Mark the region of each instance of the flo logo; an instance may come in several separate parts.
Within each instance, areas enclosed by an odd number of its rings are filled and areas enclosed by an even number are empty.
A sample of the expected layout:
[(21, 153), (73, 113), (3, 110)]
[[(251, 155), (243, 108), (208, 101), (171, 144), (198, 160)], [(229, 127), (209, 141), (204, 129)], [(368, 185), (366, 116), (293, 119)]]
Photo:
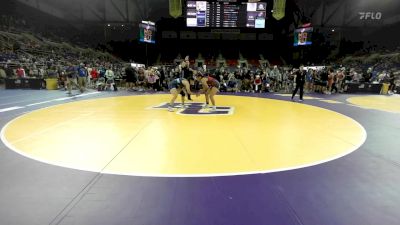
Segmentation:
[(360, 20), (380, 20), (382, 17), (382, 13), (380, 12), (359, 12), (360, 18)]
[[(225, 106), (217, 106), (215, 111), (212, 111), (211, 108), (204, 108), (205, 103), (186, 103), (184, 108), (182, 107), (180, 103), (175, 103), (173, 107), (176, 111), (177, 109), (177, 114), (186, 115), (196, 115), (200, 116), (213, 115), (231, 115), (235, 112), (233, 107)], [(159, 104), (161, 105), (151, 107), (151, 109), (161, 109), (168, 110), (168, 105), (170, 104), (166, 103)]]

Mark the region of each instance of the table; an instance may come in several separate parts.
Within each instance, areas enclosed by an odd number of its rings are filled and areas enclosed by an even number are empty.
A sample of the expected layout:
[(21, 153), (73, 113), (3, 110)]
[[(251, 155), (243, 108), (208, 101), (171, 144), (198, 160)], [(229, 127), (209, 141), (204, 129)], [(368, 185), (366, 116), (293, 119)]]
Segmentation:
[(344, 85), (348, 87), (347, 88), (346, 92), (349, 93), (369, 93), (380, 94), (382, 84), (361, 83), (360, 83), (348, 83)]
[(5, 88), (8, 89), (44, 89), (46, 86), (44, 79), (32, 78), (6, 78), (5, 81)]

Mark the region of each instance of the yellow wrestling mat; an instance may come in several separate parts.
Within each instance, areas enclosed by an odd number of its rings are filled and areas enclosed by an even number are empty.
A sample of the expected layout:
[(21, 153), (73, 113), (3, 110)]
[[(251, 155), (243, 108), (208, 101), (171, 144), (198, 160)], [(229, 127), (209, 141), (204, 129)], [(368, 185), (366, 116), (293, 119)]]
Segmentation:
[[(83, 170), (114, 174), (153, 176), (211, 176), (245, 174), (271, 172), (299, 168), (318, 164), (338, 158), (355, 150), (365, 141), (366, 133), (363, 127), (351, 118), (335, 112), (312, 106), (296, 103), (262, 98), (230, 96), (216, 96), (217, 104), (221, 106), (218, 110), (223, 115), (214, 115), (205, 110), (201, 110), (196, 103), (190, 104), (189, 109), (168, 112), (161, 103), (170, 101), (170, 95), (144, 95), (106, 98), (80, 101), (45, 108), (21, 116), (11, 121), (2, 129), (1, 138), (9, 148), (27, 157), (54, 165)], [(194, 100), (199, 102), (204, 100), (203, 96)]]
[(352, 97), (347, 99), (348, 102), (355, 105), (362, 107), (371, 109), (375, 109), (388, 112), (396, 113), (400, 113), (400, 97), (398, 96), (392, 95), (394, 96), (372, 95), (374, 96), (368, 96)]

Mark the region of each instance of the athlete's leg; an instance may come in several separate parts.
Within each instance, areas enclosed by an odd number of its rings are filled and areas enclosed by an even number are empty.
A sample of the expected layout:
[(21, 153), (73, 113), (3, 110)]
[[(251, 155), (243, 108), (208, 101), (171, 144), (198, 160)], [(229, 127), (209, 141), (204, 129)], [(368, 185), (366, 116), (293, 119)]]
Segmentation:
[(172, 88), (170, 91), (170, 92), (172, 95), (171, 101), (170, 102), (168, 108), (169, 111), (173, 111), (173, 109), (174, 103), (177, 97), (179, 92), (180, 92), (180, 89), (178, 93), (178, 90), (176, 88)]
[(209, 105), (209, 95), (210, 89), (208, 89), (205, 93), (206, 104), (205, 107), (206, 109)]
[(219, 90), (215, 87), (212, 87), (210, 90), (209, 96), (212, 104), (213, 106), (213, 110), (216, 110), (215, 101), (214, 97)]

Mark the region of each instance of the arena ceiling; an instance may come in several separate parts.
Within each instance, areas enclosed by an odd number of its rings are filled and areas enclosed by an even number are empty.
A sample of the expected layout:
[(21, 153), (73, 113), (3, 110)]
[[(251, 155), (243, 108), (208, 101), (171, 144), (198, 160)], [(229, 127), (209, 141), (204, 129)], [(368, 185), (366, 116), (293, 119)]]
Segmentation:
[[(80, 22), (131, 23), (136, 23), (142, 20), (151, 20), (156, 21), (162, 17), (168, 17), (168, 0), (16, 0), (22, 3), (36, 8), (40, 10), (66, 20)], [(289, 1), (295, 1), (304, 17), (309, 19), (315, 26), (334, 26), (338, 27), (369, 26), (376, 26), (387, 25), (400, 22), (400, 0), (286, 0)], [(361, 13), (371, 13), (365, 18), (361, 18)]]
[(17, 0), (20, 2), (40, 10), (66, 20), (79, 22), (81, 21), (114, 23), (135, 23), (142, 20), (157, 20), (163, 16), (168, 16), (168, 0)]
[(315, 25), (335, 27), (361, 27), (378, 26), (395, 24), (400, 22), (400, 0), (295, 0), (306, 17), (311, 18), (311, 22)]

